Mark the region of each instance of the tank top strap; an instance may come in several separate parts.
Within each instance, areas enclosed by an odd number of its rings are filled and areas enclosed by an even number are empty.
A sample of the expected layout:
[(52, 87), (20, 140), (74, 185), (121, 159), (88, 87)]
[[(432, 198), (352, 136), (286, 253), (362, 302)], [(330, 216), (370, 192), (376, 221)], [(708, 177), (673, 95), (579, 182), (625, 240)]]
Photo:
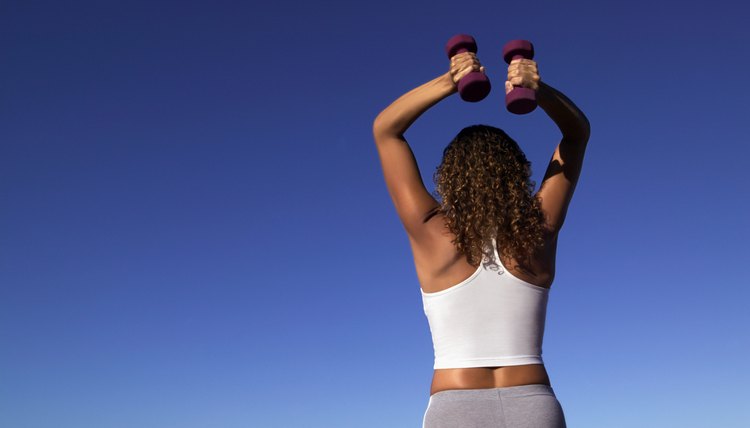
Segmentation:
[(497, 246), (496, 238), (493, 237), (492, 240), (492, 244), (494, 253), (495, 261), (502, 265), (498, 251)]

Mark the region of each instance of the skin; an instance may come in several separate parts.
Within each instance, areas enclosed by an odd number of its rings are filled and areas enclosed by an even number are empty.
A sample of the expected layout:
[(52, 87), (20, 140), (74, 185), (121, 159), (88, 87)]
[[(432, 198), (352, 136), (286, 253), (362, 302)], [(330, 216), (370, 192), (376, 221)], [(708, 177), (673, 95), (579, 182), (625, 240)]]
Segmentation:
[[(408, 128), (422, 113), (441, 100), (456, 93), (456, 83), (471, 71), (486, 72), (475, 54), (468, 52), (451, 57), (450, 71), (406, 93), (381, 112), (373, 123), (373, 133), (389, 193), (409, 238), (420, 286), (426, 292), (442, 291), (468, 278), (478, 267), (469, 264), (464, 255), (458, 253), (452, 241), (454, 237), (447, 229), (443, 215), (434, 215), (425, 222), (426, 215), (439, 205), (424, 186), (414, 156), (403, 135)], [(545, 250), (539, 252), (529, 264), (522, 266), (515, 260), (501, 260), (511, 274), (533, 285), (550, 288), (554, 279), (557, 239), (579, 176), (590, 131), (589, 123), (584, 114), (563, 94), (540, 80), (536, 61), (518, 58), (509, 63), (505, 85), (506, 94), (516, 86), (524, 86), (536, 90), (538, 106), (556, 123), (562, 134), (562, 139), (555, 149), (540, 187), (535, 196), (539, 199), (546, 221)], [(513, 366), (439, 369), (434, 371), (430, 394), (452, 389), (481, 389), (533, 384), (552, 385), (543, 363)]]

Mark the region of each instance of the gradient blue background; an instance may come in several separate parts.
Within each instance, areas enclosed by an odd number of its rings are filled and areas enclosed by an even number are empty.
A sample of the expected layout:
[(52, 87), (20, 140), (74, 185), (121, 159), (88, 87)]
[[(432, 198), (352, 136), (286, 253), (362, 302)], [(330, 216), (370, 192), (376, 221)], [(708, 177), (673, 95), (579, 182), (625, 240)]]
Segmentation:
[(538, 185), (561, 134), (541, 109), (522, 117), (504, 110), (502, 46), (512, 38), (532, 39), (542, 80), (568, 95), (588, 116), (593, 127), (582, 175), (560, 238), (556, 279), (551, 292), (543, 356), (570, 427), (748, 427), (748, 312), (748, 161), (750, 157), (747, 11), (737, 2), (470, 2), (329, 2), (5, 1), (0, 8), (0, 426), (10, 428), (421, 427), (432, 374), (432, 346), (407, 239), (387, 192), (370, 130), (373, 118), (400, 95), (448, 70), (443, 45), (453, 33), (472, 33), (495, 90), (483, 102), (469, 105), (452, 96), (423, 115), (407, 133), (428, 189), (444, 146), (464, 126), (482, 122), (504, 128), (527, 152)]

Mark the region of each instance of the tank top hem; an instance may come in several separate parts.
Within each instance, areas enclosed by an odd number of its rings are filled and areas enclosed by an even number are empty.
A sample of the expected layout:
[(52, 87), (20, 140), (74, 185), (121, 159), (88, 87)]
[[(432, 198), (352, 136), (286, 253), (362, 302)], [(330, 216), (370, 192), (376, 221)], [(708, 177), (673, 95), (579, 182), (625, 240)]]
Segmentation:
[(521, 355), (519, 356), (481, 358), (464, 358), (457, 362), (444, 361), (440, 362), (436, 361), (432, 369), (470, 368), (477, 367), (490, 367), (509, 366), (533, 364), (543, 364), (543, 359), (541, 356), (531, 355)]

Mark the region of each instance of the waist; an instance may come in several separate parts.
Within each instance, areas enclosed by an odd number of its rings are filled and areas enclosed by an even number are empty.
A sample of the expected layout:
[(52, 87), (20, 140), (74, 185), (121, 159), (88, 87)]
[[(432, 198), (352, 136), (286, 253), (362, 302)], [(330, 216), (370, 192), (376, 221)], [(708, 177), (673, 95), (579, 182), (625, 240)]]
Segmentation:
[(535, 384), (551, 385), (548, 374), (543, 364), (520, 365), (497, 367), (480, 367), (462, 368), (434, 369), (430, 395), (446, 390), (455, 389), (476, 389), (495, 388)]

